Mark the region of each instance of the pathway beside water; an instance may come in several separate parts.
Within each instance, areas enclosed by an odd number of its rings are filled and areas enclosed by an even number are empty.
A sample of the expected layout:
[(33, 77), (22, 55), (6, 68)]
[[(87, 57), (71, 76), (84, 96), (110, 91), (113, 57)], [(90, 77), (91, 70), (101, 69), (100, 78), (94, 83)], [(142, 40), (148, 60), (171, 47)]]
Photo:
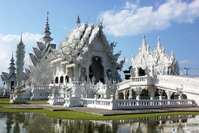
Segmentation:
[(68, 108), (64, 108), (64, 107), (60, 105), (52, 106), (48, 104), (15, 104), (11, 105), (7, 108), (20, 109), (45, 109), (53, 111), (60, 111), (69, 110), (83, 112), (89, 113), (97, 115), (107, 116), (112, 115), (117, 115), (132, 114), (136, 114), (153, 113), (158, 113), (175, 112), (199, 112), (199, 107), (180, 108), (168, 108), (156, 109), (152, 109), (134, 110), (110, 110), (100, 109), (84, 107), (78, 107)]

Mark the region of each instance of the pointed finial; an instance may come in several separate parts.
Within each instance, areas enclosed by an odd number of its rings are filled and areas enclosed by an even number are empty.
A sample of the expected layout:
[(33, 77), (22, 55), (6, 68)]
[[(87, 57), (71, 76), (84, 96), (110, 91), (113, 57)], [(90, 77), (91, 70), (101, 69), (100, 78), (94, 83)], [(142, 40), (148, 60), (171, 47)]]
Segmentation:
[(103, 27), (103, 21), (100, 21), (99, 25), (101, 30)]
[(142, 45), (143, 46), (145, 47), (147, 44), (146, 37), (144, 34), (143, 38)]
[(50, 35), (51, 35), (49, 24), (49, 13), (47, 10), (47, 14), (45, 27), (43, 40), (45, 43), (46, 44), (50, 43), (53, 39), (53, 37), (52, 39)]
[(10, 60), (10, 63), (14, 63), (14, 58), (13, 53), (12, 51), (12, 56)]
[(21, 44), (23, 41), (23, 37), (22, 39), (23, 33), (21, 31), (20, 42)]
[(157, 40), (157, 48), (160, 49), (161, 47), (160, 35), (159, 37), (158, 35)]
[(47, 11), (46, 16), (46, 25), (50, 26), (49, 25), (49, 11)]
[(77, 17), (76, 23), (78, 26), (82, 23), (81, 22), (79, 15)]
[(47, 18), (46, 19), (48, 23), (49, 12), (48, 10), (47, 13)]

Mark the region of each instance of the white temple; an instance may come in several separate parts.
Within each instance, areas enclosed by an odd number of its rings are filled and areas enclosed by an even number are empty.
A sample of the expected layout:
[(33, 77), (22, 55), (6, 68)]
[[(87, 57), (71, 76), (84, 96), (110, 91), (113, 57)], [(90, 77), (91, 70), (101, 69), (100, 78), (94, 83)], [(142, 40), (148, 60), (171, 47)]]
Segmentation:
[[(95, 108), (112, 109), (137, 109), (141, 108), (180, 107), (189, 107), (195, 106), (199, 101), (198, 97), (199, 95), (199, 81), (197, 78), (183, 77), (179, 75), (179, 70), (178, 63), (173, 53), (169, 55), (162, 46), (159, 37), (157, 41), (157, 47), (153, 50), (150, 49), (149, 45), (144, 37), (140, 48), (137, 55), (132, 58), (132, 65), (126, 74), (125, 79), (121, 79), (119, 72), (122, 68), (125, 62), (124, 60), (118, 61), (120, 53), (114, 53), (115, 43), (109, 43), (103, 31), (103, 24), (93, 24), (81, 23), (79, 16), (78, 18), (75, 27), (66, 39), (56, 48), (56, 44), (51, 43), (53, 39), (51, 35), (48, 19), (47, 16), (43, 39), (37, 42), (38, 48), (34, 47), (30, 57), (32, 61), (32, 65), (27, 73), (29, 77), (24, 83), (26, 90), (30, 92), (29, 99), (48, 99), (49, 104), (54, 105), (60, 104), (66, 107), (82, 106)], [(3, 79), (6, 76), (2, 75)]]

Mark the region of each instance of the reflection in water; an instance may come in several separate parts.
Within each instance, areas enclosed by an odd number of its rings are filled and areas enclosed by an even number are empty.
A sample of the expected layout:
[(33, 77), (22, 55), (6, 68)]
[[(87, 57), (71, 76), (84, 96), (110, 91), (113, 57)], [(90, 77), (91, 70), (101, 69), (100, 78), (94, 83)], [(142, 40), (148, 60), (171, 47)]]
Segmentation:
[(65, 120), (48, 118), (47, 116), (39, 114), (33, 113), (0, 113), (0, 132), (3, 133), (170, 133), (199, 132), (199, 116), (193, 116), (189, 115), (183, 116), (177, 115), (179, 116), (166, 116), (148, 117), (140, 119), (124, 120), (114, 120), (100, 121), (70, 120)]

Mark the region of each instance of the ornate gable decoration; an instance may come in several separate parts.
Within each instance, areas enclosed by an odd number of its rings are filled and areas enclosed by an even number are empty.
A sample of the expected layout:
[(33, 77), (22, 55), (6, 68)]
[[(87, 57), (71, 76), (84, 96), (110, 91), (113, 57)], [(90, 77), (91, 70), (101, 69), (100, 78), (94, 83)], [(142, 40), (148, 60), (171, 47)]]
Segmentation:
[(91, 25), (84, 23), (78, 23), (74, 30), (70, 33), (67, 39), (61, 43), (60, 48), (61, 48), (64, 59), (65, 60), (69, 62), (67, 63), (75, 62), (79, 62), (83, 59), (82, 56), (86, 53), (88, 52), (89, 45), (92, 45), (96, 37), (100, 37), (105, 45), (106, 49), (106, 51), (105, 51), (112, 60), (112, 63), (115, 63), (116, 65), (121, 66), (120, 64), (117, 64), (117, 61), (120, 55), (120, 52), (115, 54), (113, 54), (113, 50), (115, 46), (116, 43), (114, 42), (110, 44), (108, 42), (105, 35), (104, 36), (103, 30), (102, 32), (103, 27), (101, 23), (96, 25), (91, 24)]

